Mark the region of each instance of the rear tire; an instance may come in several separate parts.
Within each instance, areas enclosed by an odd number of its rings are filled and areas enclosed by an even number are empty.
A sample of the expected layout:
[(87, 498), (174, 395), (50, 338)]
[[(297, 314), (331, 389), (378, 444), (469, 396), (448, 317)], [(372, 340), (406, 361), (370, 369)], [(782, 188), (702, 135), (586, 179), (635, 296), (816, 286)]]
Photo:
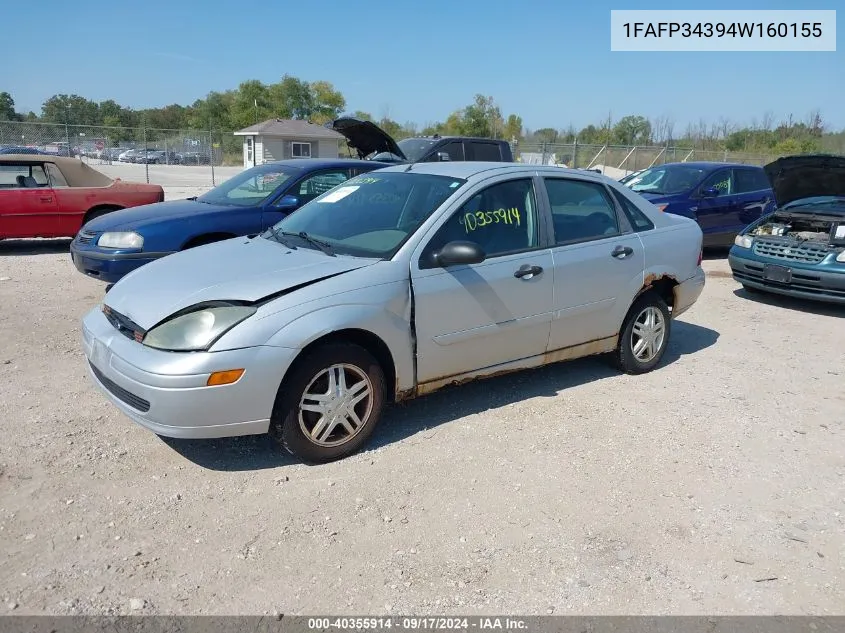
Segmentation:
[(349, 343), (328, 343), (314, 349), (296, 361), (288, 373), (278, 391), (271, 418), (270, 433), (285, 450), (307, 462), (324, 463), (336, 460), (355, 453), (368, 441), (381, 417), (386, 393), (384, 372), (377, 360), (365, 348)]
[(659, 364), (668, 345), (671, 329), (671, 316), (666, 302), (654, 291), (647, 291), (636, 299), (625, 318), (613, 360), (619, 369), (628, 374), (639, 374), (651, 371)]

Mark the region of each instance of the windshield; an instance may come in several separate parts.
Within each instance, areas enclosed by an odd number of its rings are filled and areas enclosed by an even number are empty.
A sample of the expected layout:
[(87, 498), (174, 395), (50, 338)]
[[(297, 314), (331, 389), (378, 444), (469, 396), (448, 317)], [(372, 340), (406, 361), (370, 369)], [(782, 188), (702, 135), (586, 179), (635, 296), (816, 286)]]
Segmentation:
[(683, 193), (690, 190), (700, 182), (705, 173), (704, 169), (688, 165), (679, 164), (663, 165), (647, 169), (624, 184), (635, 192), (669, 195)]
[[(333, 253), (367, 257), (390, 258), (405, 241), (447, 198), (461, 187), (466, 181), (461, 179), (409, 172), (373, 173), (349, 180), (305, 205), (275, 225), (264, 237), (274, 240), (274, 234), (299, 235), (303, 233), (326, 244)], [(299, 246), (311, 247), (310, 241), (294, 239)]]
[(440, 139), (414, 138), (407, 138), (397, 142), (397, 144), (409, 161), (414, 162), (419, 161), (422, 156)]
[(247, 207), (259, 205), (268, 198), (282, 185), (298, 174), (298, 170), (271, 164), (251, 168), (244, 171), (201, 196), (196, 199), (204, 203)]
[(781, 208), (786, 209), (799, 211), (803, 208), (810, 212), (818, 209), (818, 207), (845, 207), (845, 197), (833, 196), (813, 196), (815, 197), (802, 198), (788, 203)]

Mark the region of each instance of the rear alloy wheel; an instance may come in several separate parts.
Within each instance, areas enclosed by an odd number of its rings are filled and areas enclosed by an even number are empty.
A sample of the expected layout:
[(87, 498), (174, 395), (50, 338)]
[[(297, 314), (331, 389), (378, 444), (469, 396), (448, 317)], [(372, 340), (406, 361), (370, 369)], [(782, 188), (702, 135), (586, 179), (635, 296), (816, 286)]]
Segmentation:
[(623, 372), (631, 374), (638, 374), (650, 371), (658, 365), (668, 345), (671, 328), (671, 317), (667, 304), (657, 293), (650, 291), (642, 295), (634, 302), (625, 319), (615, 355), (616, 363)]
[(322, 463), (345, 457), (357, 451), (370, 437), (380, 417), (385, 399), (385, 376), (378, 362), (364, 349), (356, 345), (339, 343), (319, 347), (295, 364), (279, 391), (271, 423), (271, 433), (287, 451), (309, 462)]

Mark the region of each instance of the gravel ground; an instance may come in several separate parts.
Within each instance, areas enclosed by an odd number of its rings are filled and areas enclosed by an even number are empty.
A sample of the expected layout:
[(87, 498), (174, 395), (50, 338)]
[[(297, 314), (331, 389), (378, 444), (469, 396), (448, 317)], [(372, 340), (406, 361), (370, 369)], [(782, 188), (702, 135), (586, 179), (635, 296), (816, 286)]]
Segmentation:
[(730, 278), (723, 256), (705, 262), (709, 282), (698, 304), (675, 324), (668, 354), (659, 370), (637, 377), (619, 375), (599, 359), (588, 359), (451, 388), (389, 411), (367, 452), (327, 466), (298, 464), (263, 437), (194, 442), (161, 439), (132, 423), (101, 397), (87, 378), (79, 342), (80, 318), (103, 296), (103, 285), (74, 271), (64, 241), (0, 242), (0, 610), (17, 613), (84, 614), (147, 613), (217, 614), (307, 613), (590, 614), (842, 614), (845, 589), (845, 402), (842, 393), (845, 310), (746, 296)]

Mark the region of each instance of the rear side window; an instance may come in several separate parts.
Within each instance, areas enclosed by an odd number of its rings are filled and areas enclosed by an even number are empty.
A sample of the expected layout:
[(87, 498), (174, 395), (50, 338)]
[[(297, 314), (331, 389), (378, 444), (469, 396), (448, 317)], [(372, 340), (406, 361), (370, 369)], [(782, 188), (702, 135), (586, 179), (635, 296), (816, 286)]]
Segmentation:
[(635, 232), (647, 231), (653, 229), (654, 225), (649, 218), (621, 193), (614, 191), (613, 193)]
[(55, 164), (47, 163), (46, 166), (47, 174), (49, 175), (51, 186), (56, 187), (65, 187), (69, 185), (59, 169)]
[(468, 160), (481, 161), (491, 161), (498, 162), (502, 159), (499, 145), (495, 143), (473, 142), (468, 143), (469, 149), (469, 155)]
[(447, 143), (433, 151), (430, 156), (426, 160), (426, 162), (435, 162), (439, 161), (439, 154), (444, 153), (449, 156), (450, 161), (465, 161), (463, 143), (459, 141), (453, 141), (448, 143)]
[(762, 169), (747, 169), (735, 169), (735, 193), (742, 193), (767, 190), (771, 187), (767, 177)]
[(615, 208), (604, 186), (597, 183), (579, 180), (562, 178), (544, 178), (551, 208), (556, 244), (563, 244), (571, 242), (601, 239), (619, 234), (620, 228)]

